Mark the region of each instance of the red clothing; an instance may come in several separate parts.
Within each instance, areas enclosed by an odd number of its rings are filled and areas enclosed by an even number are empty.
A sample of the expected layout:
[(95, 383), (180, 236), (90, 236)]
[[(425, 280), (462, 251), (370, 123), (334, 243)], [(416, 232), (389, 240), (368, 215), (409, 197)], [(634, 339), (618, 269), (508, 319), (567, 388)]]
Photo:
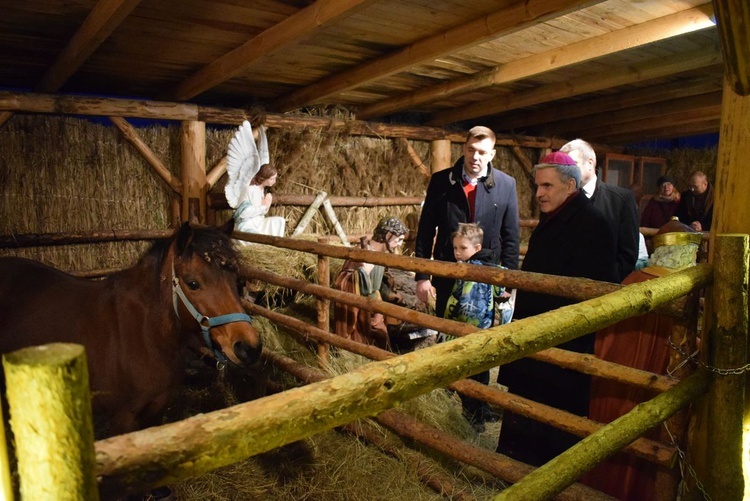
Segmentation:
[(475, 208), (476, 192), (477, 186), (476, 184), (472, 184), (464, 179), (463, 184), (463, 189), (468, 201), (470, 209), (470, 220), (474, 222)]
[[(670, 350), (668, 341), (673, 325), (673, 318), (653, 313), (627, 319), (597, 333), (595, 345), (595, 355), (601, 359), (659, 374), (665, 374), (669, 362)], [(583, 477), (583, 483), (621, 500), (647, 501), (653, 499), (657, 466), (649, 462), (624, 453), (618, 453), (592, 470)], [(591, 388), (591, 398), (589, 418), (600, 423), (608, 423), (630, 411), (638, 404), (654, 397), (653, 392), (609, 380), (593, 378)], [(642, 282), (668, 273), (667, 269), (651, 267), (631, 273), (623, 280), (624, 285)], [(658, 439), (658, 429), (650, 432), (649, 438)]]
[(654, 197), (649, 201), (644, 210), (641, 219), (641, 226), (651, 228), (659, 228), (670, 221), (675, 214), (679, 203), (678, 199), (670, 200), (664, 200), (658, 197)]

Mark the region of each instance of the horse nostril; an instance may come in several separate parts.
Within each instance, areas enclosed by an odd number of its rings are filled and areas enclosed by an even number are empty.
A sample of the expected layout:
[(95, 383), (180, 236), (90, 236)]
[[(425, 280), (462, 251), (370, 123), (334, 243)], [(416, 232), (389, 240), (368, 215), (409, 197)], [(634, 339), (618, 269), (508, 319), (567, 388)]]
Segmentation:
[(247, 364), (256, 362), (258, 360), (260, 352), (260, 346), (254, 347), (248, 344), (241, 341), (239, 341), (234, 344), (233, 349), (236, 356), (240, 361)]

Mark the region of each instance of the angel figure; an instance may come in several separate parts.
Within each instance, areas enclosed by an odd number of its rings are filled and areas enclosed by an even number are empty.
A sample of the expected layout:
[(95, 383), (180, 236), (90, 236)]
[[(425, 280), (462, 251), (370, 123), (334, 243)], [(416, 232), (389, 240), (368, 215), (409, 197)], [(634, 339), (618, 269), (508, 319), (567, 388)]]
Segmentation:
[(225, 187), (225, 195), (230, 206), (234, 209), (235, 229), (239, 231), (284, 237), (286, 222), (282, 216), (266, 217), (272, 203), (272, 195), (267, 191), (277, 181), (277, 170), (269, 164), (268, 144), (264, 126), (260, 126), (258, 130), (259, 146), (256, 146), (251, 125), (248, 121), (244, 121), (235, 134), (229, 145), (227, 157), (227, 165), (228, 181)]

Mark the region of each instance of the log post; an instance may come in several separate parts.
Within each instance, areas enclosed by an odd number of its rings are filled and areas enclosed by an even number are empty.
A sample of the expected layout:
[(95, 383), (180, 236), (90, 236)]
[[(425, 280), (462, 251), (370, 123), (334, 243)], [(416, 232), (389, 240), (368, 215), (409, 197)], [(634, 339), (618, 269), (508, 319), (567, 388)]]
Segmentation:
[(452, 167), (451, 154), (451, 141), (446, 139), (442, 139), (440, 140), (433, 140), (431, 143), (431, 168), (433, 173)]
[[(317, 321), (317, 327), (322, 330), (329, 331), (330, 319), (330, 300), (320, 297), (316, 297)], [(318, 265), (317, 269), (318, 279), (318, 286), (330, 288), (330, 261), (328, 257), (324, 255), (318, 255), (317, 258)], [(319, 364), (323, 367), (327, 365), (329, 356), (329, 345), (326, 343), (317, 343), (318, 351)]]
[(0, 499), (7, 501), (14, 501), (14, 493), (13, 484), (11, 479), (10, 456), (10, 447), (8, 447), (8, 443), (5, 431), (5, 425), (7, 418), (2, 414), (5, 414), (0, 405)]
[(91, 405), (86, 358), (81, 345), (56, 343), (43, 346), (26, 348), (3, 356), (3, 364), (6, 380), (11, 426), (15, 439), (21, 497), (30, 500), (99, 500), (98, 492)]
[(206, 216), (206, 195), (207, 191), (206, 164), (205, 122), (195, 121), (183, 121), (181, 131), (182, 171), (182, 182), (183, 186), (181, 212), (182, 221), (193, 221), (205, 224)]
[(708, 398), (708, 439), (707, 460), (711, 467), (708, 471), (706, 490), (713, 499), (742, 500), (744, 495), (743, 466), (743, 424), (746, 372), (730, 370), (744, 366), (747, 362), (748, 300), (748, 236), (723, 234), (716, 237), (714, 244), (714, 285), (710, 295), (713, 304), (711, 321), (713, 328), (709, 341), (709, 366), (713, 368), (713, 379)]

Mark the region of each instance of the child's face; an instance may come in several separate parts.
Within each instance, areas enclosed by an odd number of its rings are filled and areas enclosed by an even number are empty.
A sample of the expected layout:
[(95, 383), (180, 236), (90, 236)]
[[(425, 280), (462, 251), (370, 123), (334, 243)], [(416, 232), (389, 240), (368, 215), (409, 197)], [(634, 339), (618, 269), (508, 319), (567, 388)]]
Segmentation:
[(457, 261), (466, 261), (483, 247), (478, 243), (472, 243), (468, 238), (459, 236), (453, 238), (453, 242), (454, 256)]

